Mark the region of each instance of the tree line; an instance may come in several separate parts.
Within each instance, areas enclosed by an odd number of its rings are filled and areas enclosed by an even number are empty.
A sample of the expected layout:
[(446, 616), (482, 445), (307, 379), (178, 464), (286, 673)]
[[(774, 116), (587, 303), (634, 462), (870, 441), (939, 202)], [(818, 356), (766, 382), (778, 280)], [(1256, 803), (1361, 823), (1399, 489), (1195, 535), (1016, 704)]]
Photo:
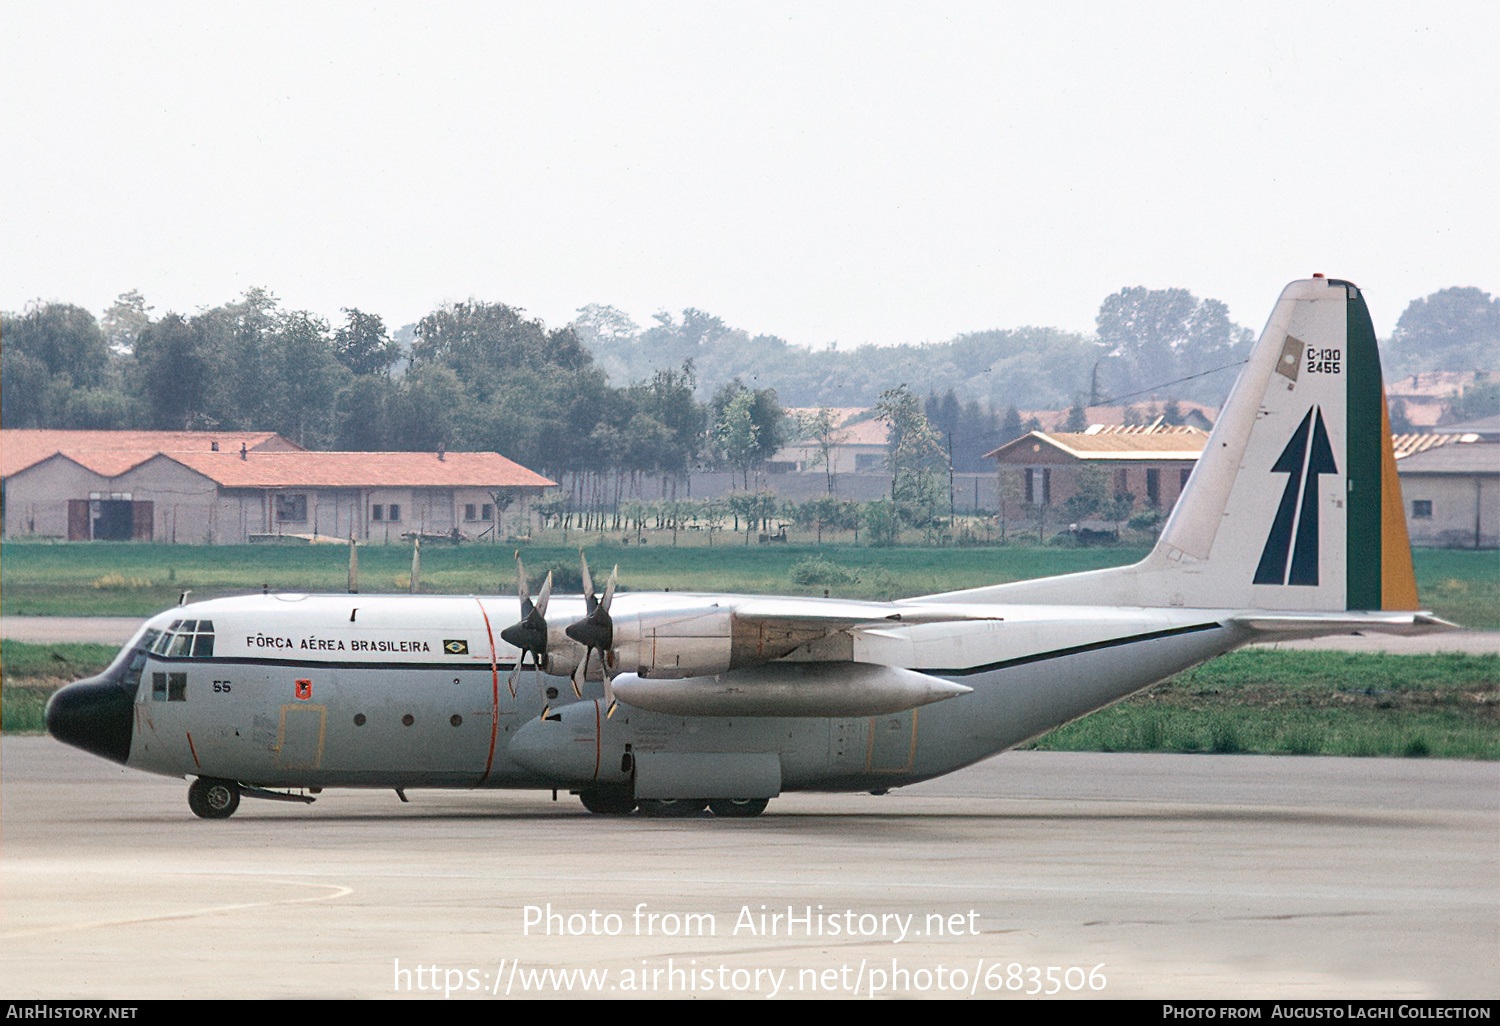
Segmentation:
[(786, 441), (788, 427), (774, 391), (726, 382), (707, 403), (698, 400), (692, 366), (664, 367), (625, 387), (612, 386), (572, 327), (551, 329), (510, 306), (473, 300), (445, 305), (411, 326), (409, 347), (397, 343), (379, 316), (349, 308), (338, 326), (306, 311), (288, 311), (265, 289), (251, 289), (240, 300), (188, 316), (172, 313), (156, 318), (138, 292), (126, 293), (98, 320), (81, 307), (59, 303), (34, 304), (21, 314), (3, 314), (0, 416), (7, 428), (38, 428), (275, 431), (307, 448), (355, 451), (420, 451), (447, 448), (496, 451), (560, 480), (569, 475), (580, 489), (602, 487), (584, 477), (680, 479), (701, 463), (741, 470), (760, 464)]
[[(669, 499), (692, 467), (733, 470), (747, 491), (756, 468), (796, 436), (834, 445), (835, 426), (826, 416), (794, 420), (784, 407), (874, 406), (891, 425), (889, 465), (899, 487), (919, 496), (928, 483), (905, 472), (915, 444), (924, 467), (984, 470), (984, 454), (1033, 427), (1020, 409), (1082, 407), (1108, 401), (1137, 405), (1190, 398), (1218, 402), (1252, 341), (1251, 332), (1232, 323), (1224, 304), (1181, 289), (1125, 288), (1102, 301), (1092, 337), (1040, 327), (977, 332), (936, 344), (813, 350), (733, 328), (706, 312), (661, 313), (644, 330), (613, 307), (589, 305), (567, 326), (550, 329), (513, 306), (475, 300), (447, 304), (392, 334), (379, 316), (350, 307), (336, 325), (310, 312), (288, 310), (265, 288), (200, 313), (155, 315), (140, 292), (125, 293), (99, 318), (81, 307), (52, 301), (0, 316), (0, 421), (7, 427), (274, 430), (308, 448), (360, 451), (458, 449), (493, 450), (569, 484), (577, 504), (615, 504), (650, 487)], [(1451, 288), (1410, 303), (1384, 350), (1392, 374), (1431, 369), (1500, 370), (1500, 301), (1476, 288)], [(1493, 383), (1473, 395), (1470, 412), (1483, 416)]]

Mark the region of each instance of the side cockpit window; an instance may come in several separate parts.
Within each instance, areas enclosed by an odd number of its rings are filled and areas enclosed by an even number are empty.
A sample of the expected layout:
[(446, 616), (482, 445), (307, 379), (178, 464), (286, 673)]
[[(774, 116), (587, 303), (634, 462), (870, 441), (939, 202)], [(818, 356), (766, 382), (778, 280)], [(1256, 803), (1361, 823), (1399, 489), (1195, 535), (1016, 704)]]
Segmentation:
[(152, 701), (186, 702), (186, 674), (178, 672), (170, 673), (154, 672), (152, 676)]

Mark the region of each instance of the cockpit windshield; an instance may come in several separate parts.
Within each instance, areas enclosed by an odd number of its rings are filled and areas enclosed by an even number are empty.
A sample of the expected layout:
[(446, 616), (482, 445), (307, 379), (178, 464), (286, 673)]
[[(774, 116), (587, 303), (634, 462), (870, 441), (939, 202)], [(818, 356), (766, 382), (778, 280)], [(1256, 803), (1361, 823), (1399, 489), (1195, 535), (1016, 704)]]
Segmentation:
[(212, 620), (176, 620), (150, 644), (149, 651), (154, 654), (169, 657), (188, 657), (203, 658), (212, 656), (214, 647), (214, 626)]

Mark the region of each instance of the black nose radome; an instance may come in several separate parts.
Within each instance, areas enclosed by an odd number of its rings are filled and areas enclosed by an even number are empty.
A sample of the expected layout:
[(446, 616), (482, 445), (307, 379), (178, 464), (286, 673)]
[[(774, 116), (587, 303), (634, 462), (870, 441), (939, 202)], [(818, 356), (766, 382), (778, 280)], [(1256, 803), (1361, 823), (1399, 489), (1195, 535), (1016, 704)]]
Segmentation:
[(102, 675), (66, 685), (54, 694), (47, 704), (45, 715), (48, 732), (59, 741), (122, 764), (128, 761), (132, 737), (134, 688), (117, 679), (110, 679)]

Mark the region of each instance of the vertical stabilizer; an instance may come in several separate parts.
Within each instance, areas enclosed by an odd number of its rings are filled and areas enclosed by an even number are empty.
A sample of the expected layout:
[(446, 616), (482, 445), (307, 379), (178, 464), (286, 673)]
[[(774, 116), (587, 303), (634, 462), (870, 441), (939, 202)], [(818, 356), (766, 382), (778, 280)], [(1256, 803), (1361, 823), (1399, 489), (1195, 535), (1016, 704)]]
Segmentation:
[(1416, 591), (1391, 440), (1375, 333), (1362, 294), (1352, 283), (1317, 278), (1293, 283), (1285, 289), (1206, 446), (1187, 492), (1176, 507), (1148, 564), (1177, 581), (1150, 604), (1179, 595), (1192, 604), (1237, 605), (1266, 609), (1345, 610), (1415, 609)]

